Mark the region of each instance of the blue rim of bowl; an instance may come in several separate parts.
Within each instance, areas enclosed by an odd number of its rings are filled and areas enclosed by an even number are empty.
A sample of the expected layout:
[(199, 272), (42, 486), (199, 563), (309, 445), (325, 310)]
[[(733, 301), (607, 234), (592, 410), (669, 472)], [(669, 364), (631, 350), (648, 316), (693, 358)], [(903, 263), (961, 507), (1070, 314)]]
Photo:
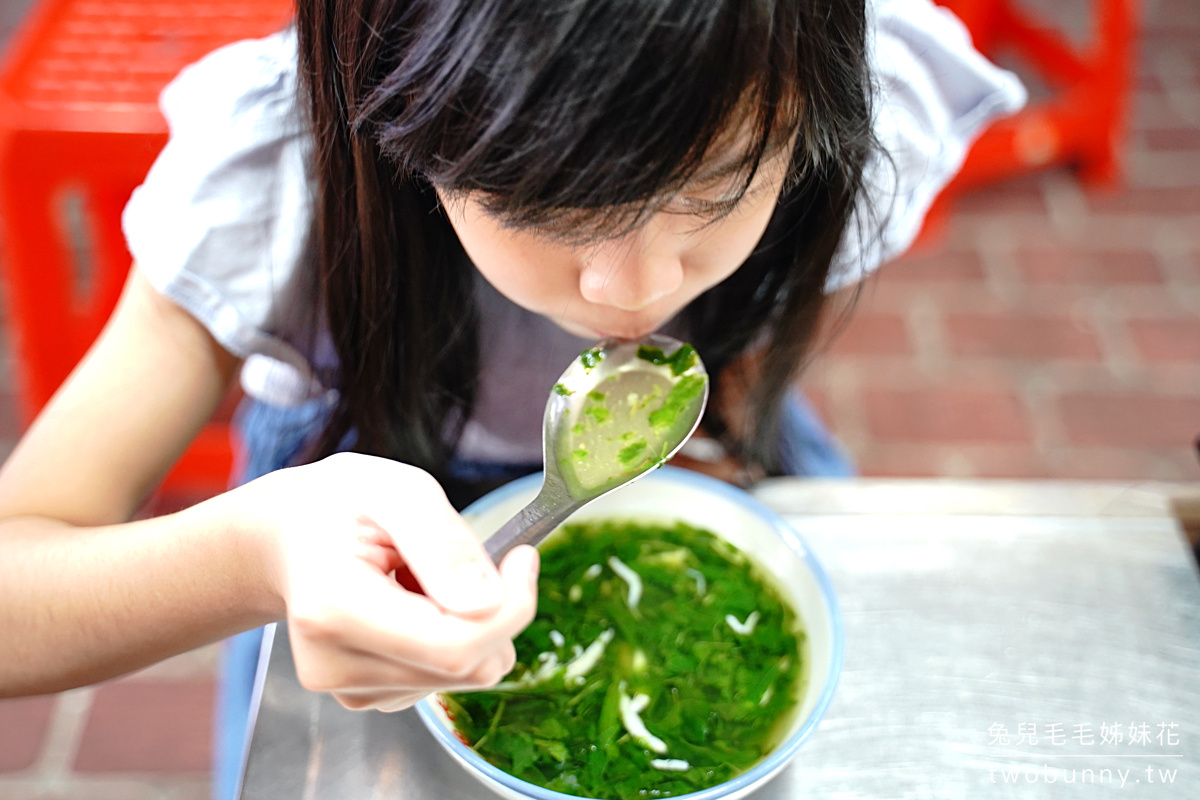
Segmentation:
[[(674, 800), (713, 800), (742, 790), (781, 769), (820, 723), (832, 700), (840, 676), (843, 659), (844, 633), (840, 609), (832, 584), (823, 568), (796, 531), (779, 515), (749, 493), (717, 479), (682, 468), (665, 466), (645, 477), (692, 485), (709, 493), (714, 493), (748, 509), (768, 521), (790, 548), (807, 563), (813, 574), (829, 611), (831, 623), (831, 647), (827, 685), (801, 728), (755, 766), (727, 781), (707, 789), (677, 796)], [(535, 800), (578, 800), (579, 796), (554, 791), (520, 779), (489, 763), (443, 726), (430, 707), (435, 700), (430, 696), (417, 703), (417, 712), (431, 733), (447, 748), (492, 781)], [(520, 478), (497, 489), (470, 505), (462, 514), (467, 517), (481, 514), (516, 494), (540, 486), (543, 474), (539, 472)]]

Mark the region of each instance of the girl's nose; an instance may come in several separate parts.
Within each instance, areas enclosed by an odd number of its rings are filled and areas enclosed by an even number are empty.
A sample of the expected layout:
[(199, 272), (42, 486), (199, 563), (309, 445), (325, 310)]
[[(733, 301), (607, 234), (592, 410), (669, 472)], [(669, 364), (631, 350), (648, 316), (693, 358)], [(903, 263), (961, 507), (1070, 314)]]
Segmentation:
[(640, 311), (678, 290), (683, 282), (683, 267), (677, 254), (648, 247), (640, 247), (626, 242), (610, 243), (588, 254), (580, 276), (580, 290), (584, 299), (592, 303), (613, 307), (627, 311)]

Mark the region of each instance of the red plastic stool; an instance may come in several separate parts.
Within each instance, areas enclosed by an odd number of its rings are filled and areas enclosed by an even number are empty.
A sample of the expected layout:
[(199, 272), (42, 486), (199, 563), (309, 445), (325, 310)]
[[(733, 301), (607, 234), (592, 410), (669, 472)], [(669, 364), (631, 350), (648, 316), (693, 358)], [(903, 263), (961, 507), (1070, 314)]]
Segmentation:
[(1135, 33), (1134, 0), (1094, 0), (1094, 41), (1081, 51), (1072, 46), (1061, 33), (1035, 17), (1013, 0), (936, 0), (956, 14), (970, 31), (976, 48), (993, 59), (999, 52), (1012, 51), (1030, 65), (1053, 92), (1012, 117), (997, 121), (986, 130), (971, 149), (959, 174), (940, 196), (931, 215), (934, 227), (956, 194), (984, 184), (1059, 165), (1074, 166), (1085, 183), (1094, 188), (1112, 187), (1121, 179), (1120, 152), (1124, 136), (1132, 68), (1132, 52)]
[(1093, 185), (1112, 185), (1120, 176), (1119, 153), (1124, 133), (1132, 65), (1132, 45), (1135, 34), (1133, 0), (1096, 0), (1095, 40), (1085, 52), (1079, 52), (1059, 33), (1018, 8), (1012, 0), (940, 0), (965, 22), (978, 49), (990, 56), (1010, 48), (1028, 61), (1054, 90), (1054, 96), (992, 126), (974, 147), (959, 177), (960, 185), (970, 185), (1053, 164), (1076, 165), (1083, 180)]
[[(167, 139), (167, 126), (156, 105), (159, 92), (183, 67), (228, 42), (267, 35), (285, 26), (293, 10), (289, 0), (42, 0), (18, 32), (0, 64), (0, 229), (5, 249), (2, 261), (9, 325), (13, 333), (21, 413), (28, 425), (95, 339), (114, 306), (132, 262), (121, 231), (120, 215), (135, 186), (139, 185)], [(181, 493), (211, 494), (226, 488), (233, 456), (227, 422), (208, 425), (165, 481), (164, 488)]]

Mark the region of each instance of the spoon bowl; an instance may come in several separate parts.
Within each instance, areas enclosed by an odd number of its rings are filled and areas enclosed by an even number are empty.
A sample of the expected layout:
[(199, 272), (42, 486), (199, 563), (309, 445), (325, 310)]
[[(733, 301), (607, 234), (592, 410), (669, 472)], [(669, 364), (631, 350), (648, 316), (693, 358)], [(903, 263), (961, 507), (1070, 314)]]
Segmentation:
[(543, 421), (544, 482), (537, 496), (485, 542), (488, 553), (497, 564), (510, 549), (521, 544), (537, 544), (573, 512), (605, 494), (636, 479), (670, 459), (695, 431), (708, 401), (709, 378), (702, 362), (692, 346), (659, 333), (634, 342), (604, 340), (575, 358), (550, 392)]

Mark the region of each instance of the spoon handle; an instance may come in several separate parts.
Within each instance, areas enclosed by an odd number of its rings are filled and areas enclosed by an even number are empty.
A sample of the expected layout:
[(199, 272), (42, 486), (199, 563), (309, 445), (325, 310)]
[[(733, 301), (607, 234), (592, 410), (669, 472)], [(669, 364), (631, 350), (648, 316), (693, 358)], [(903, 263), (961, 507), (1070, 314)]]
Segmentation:
[(570, 498), (564, 491), (557, 490), (555, 482), (547, 481), (538, 495), (484, 542), (485, 550), (497, 565), (512, 548), (523, 544), (536, 545), (584, 503)]

